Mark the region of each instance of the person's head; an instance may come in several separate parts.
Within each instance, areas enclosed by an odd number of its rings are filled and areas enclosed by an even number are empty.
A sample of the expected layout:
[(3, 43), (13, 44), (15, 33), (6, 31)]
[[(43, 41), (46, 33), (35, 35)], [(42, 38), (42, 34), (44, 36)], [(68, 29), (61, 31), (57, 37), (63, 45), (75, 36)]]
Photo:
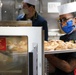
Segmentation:
[(35, 0), (23, 0), (23, 10), (24, 14), (29, 14), (33, 12), (35, 12), (35, 5), (33, 1)]
[[(76, 8), (75, 7), (76, 6), (76, 2), (71, 2), (71, 3), (63, 4), (63, 5), (59, 6), (59, 22), (60, 22), (61, 27), (64, 32), (68, 34), (68, 33), (71, 33), (75, 29), (75, 25), (76, 25)], [(74, 6), (75, 5), (75, 6)], [(73, 6), (74, 6), (74, 7)]]

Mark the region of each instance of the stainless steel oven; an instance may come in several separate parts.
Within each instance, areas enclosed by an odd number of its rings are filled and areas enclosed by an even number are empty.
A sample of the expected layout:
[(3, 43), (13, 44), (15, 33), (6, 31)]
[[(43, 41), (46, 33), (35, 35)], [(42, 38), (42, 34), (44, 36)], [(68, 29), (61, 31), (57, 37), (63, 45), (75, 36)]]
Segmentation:
[(43, 70), (42, 57), (42, 46), (43, 48), (42, 43), (42, 27), (14, 27), (10, 26), (12, 27), (8, 26), (10, 27), (0, 27), (0, 75), (43, 75), (43, 71), (42, 68)]

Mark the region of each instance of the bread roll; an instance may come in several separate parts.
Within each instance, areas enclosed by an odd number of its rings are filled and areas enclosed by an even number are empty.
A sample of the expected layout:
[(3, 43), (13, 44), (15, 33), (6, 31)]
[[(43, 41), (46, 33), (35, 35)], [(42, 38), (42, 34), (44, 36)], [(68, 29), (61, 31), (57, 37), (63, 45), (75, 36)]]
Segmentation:
[(66, 44), (68, 48), (68, 49), (72, 49), (76, 48), (76, 44), (70, 41), (71, 42), (66, 42)]
[(55, 41), (59, 44), (55, 49), (56, 50), (66, 50), (67, 48), (67, 46), (65, 42), (61, 40), (60, 40)]
[(49, 43), (50, 42), (44, 41), (44, 50), (50, 50), (51, 48), (51, 47)]

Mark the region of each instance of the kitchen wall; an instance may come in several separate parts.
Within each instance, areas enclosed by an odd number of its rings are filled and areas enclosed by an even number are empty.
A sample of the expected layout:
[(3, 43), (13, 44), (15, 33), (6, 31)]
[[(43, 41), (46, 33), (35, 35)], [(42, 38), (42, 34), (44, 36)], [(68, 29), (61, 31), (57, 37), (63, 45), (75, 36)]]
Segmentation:
[(2, 4), (3, 4), (1, 8), (1, 13), (2, 17), (1, 15), (1, 20), (4, 20), (2, 21), (7, 20), (14, 20), (15, 18), (15, 6), (14, 8), (15, 4), (15, 1), (13, 0), (1, 0)]
[(21, 8), (20, 6), (22, 1), (23, 0), (1, 0), (2, 6), (1, 8), (0, 6), (1, 14), (0, 12), (1, 18), (0, 16), (1, 19), (0, 20), (4, 21), (8, 20), (6, 21), (15, 20), (16, 20), (16, 18), (21, 11), (20, 7)]

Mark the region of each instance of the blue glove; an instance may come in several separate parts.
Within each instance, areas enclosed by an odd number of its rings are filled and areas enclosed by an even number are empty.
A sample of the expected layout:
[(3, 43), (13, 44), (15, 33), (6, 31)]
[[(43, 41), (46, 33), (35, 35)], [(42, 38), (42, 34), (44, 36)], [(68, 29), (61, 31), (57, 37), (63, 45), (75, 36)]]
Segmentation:
[(21, 20), (24, 16), (24, 14), (20, 14), (20, 16), (19, 14), (16, 20)]

